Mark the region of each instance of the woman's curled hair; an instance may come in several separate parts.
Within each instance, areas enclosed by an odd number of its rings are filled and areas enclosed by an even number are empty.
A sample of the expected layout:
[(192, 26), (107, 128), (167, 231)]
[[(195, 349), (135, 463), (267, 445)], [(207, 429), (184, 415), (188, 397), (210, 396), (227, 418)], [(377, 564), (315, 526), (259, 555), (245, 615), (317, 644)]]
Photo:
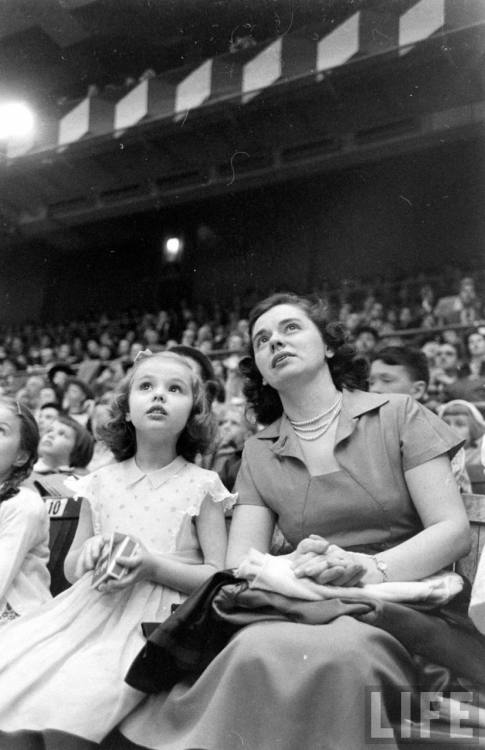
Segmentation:
[[(178, 439), (176, 447), (177, 454), (192, 462), (198, 453), (204, 454), (213, 443), (216, 427), (211, 411), (209, 401), (203, 383), (187, 362), (185, 358), (178, 354), (170, 352), (161, 352), (145, 356), (165, 358), (169, 357), (183, 363), (190, 370), (193, 401), (192, 408), (186, 424)], [(129, 409), (129, 397), (134, 374), (139, 363), (138, 361), (120, 385), (110, 407), (111, 417), (105, 425), (99, 427), (99, 436), (113, 453), (117, 461), (123, 461), (135, 455), (136, 451), (136, 431), (132, 423), (126, 419)]]
[(269, 424), (281, 416), (283, 409), (278, 392), (267, 384), (263, 385), (263, 379), (256, 366), (252, 338), (253, 328), (258, 318), (275, 306), (285, 304), (297, 307), (315, 324), (325, 344), (335, 354), (327, 362), (333, 382), (339, 391), (343, 388), (367, 390), (368, 364), (366, 359), (357, 355), (355, 349), (347, 341), (347, 332), (342, 324), (328, 321), (326, 306), (320, 298), (314, 299), (297, 295), (293, 293), (276, 293), (258, 303), (251, 311), (249, 317), (249, 332), (251, 337), (250, 354), (240, 362), (239, 369), (245, 380), (243, 391), (250, 409), (261, 424)]

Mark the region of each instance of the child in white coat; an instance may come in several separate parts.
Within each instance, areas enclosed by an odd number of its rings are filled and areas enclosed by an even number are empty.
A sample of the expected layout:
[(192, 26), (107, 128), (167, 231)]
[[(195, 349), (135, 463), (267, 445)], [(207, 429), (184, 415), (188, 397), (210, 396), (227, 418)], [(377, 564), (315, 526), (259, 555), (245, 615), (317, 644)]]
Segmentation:
[(20, 485), (30, 473), (36, 459), (39, 436), (37, 424), (32, 414), (26, 406), (10, 398), (0, 397), (0, 626), (35, 609), (52, 597), (49, 590), (50, 577), (47, 567), (49, 556), (49, 517), (43, 501), (37, 493)]

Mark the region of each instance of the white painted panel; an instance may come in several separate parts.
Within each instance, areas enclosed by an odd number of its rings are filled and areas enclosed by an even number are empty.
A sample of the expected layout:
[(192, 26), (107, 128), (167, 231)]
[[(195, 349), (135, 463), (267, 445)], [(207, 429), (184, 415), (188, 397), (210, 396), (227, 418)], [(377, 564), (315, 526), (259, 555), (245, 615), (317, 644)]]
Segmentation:
[(282, 74), (282, 42), (280, 37), (261, 51), (257, 56), (244, 65), (242, 77), (242, 93), (247, 94), (258, 91), (274, 83)]
[(60, 120), (59, 127), (58, 144), (63, 145), (75, 142), (84, 136), (89, 130), (90, 99), (86, 97)]
[(177, 87), (175, 99), (175, 111), (177, 113), (196, 108), (209, 98), (211, 92), (212, 60), (208, 60), (200, 66), (185, 78)]
[(142, 81), (123, 98), (117, 104), (115, 109), (114, 126), (115, 130), (125, 129), (134, 125), (142, 119), (147, 114), (148, 104), (148, 90), (149, 80)]
[(400, 17), (399, 26), (399, 47), (405, 47), (414, 44), (428, 37), (442, 27), (445, 22), (445, 4), (444, 0), (421, 0), (417, 4), (413, 6), (405, 13)]
[(320, 40), (317, 47), (317, 71), (322, 71), (337, 67), (343, 64), (359, 51), (359, 26), (360, 14), (358, 11), (329, 34)]

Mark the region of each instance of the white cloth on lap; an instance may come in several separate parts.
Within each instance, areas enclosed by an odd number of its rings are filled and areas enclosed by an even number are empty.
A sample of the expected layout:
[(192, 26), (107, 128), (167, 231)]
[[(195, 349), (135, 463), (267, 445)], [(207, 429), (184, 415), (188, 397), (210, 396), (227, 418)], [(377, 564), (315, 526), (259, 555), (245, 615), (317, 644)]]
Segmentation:
[(366, 598), (370, 597), (395, 602), (423, 602), (441, 605), (447, 603), (463, 589), (463, 580), (458, 574), (451, 572), (439, 573), (419, 581), (396, 581), (358, 586), (344, 586), (322, 585), (307, 577), (297, 578), (292, 568), (292, 561), (289, 556), (274, 556), (251, 549), (236, 571), (235, 576), (248, 579), (250, 588), (256, 588), (276, 592), (288, 597), (314, 601), (330, 598)]

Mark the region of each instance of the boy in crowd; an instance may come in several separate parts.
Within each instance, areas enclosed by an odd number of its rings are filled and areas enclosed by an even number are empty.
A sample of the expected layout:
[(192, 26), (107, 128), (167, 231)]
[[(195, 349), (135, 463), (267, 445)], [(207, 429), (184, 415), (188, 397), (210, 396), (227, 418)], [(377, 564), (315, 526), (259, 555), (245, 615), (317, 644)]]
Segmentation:
[[(391, 346), (383, 349), (374, 355), (371, 365), (369, 377), (369, 391), (376, 393), (399, 393), (409, 395), (416, 400), (424, 402), (426, 398), (427, 387), (429, 382), (429, 368), (425, 354), (420, 350), (404, 346)], [(461, 448), (452, 460), (451, 465), (453, 473), (461, 492), (468, 493), (472, 491), (471, 484), (465, 465), (465, 450)]]
[(424, 402), (429, 381), (429, 369), (426, 356), (420, 350), (404, 346), (389, 346), (381, 350), (373, 356), (370, 369), (369, 380), (369, 391), (377, 393), (398, 393), (410, 395), (419, 402)]

